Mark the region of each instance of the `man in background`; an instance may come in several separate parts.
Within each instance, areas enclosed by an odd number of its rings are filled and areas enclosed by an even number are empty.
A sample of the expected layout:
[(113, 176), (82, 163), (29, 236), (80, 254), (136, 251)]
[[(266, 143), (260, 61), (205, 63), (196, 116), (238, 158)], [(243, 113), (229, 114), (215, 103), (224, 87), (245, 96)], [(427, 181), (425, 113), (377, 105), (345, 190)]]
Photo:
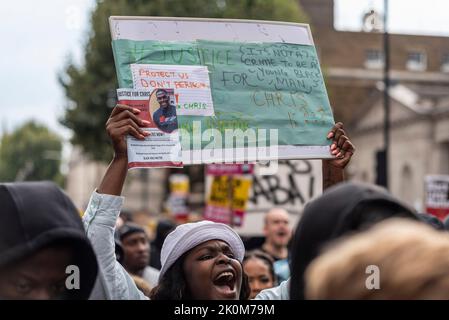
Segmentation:
[(290, 275), (288, 260), (289, 251), (288, 250), (288, 245), (291, 238), (292, 231), (290, 225), (289, 216), (287, 211), (281, 208), (273, 208), (265, 215), (263, 232), (265, 237), (265, 241), (260, 249), (271, 256), (274, 261), (274, 267), (275, 273), (280, 282), (288, 279)]
[(148, 237), (144, 229), (140, 226), (136, 224), (127, 222), (118, 231), (119, 237), (123, 247), (124, 255), (122, 264), (128, 273), (142, 278), (149, 284), (151, 288), (157, 285), (159, 274), (158, 270), (149, 266), (149, 256), (150, 258), (149, 250), (150, 246)]

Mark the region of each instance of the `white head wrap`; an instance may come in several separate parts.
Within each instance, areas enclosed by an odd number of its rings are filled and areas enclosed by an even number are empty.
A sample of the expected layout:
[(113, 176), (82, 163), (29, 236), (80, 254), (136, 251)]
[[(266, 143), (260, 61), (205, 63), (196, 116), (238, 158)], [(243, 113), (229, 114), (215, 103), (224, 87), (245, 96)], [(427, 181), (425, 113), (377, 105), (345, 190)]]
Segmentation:
[(161, 250), (161, 268), (159, 276), (159, 282), (167, 270), (186, 252), (200, 244), (212, 240), (221, 240), (227, 243), (230, 247), (232, 252), (238, 261), (242, 262), (245, 250), (243, 243), (240, 237), (233, 229), (226, 225), (221, 223), (216, 223), (209, 221), (199, 221), (201, 222), (188, 223), (180, 225), (166, 237)]

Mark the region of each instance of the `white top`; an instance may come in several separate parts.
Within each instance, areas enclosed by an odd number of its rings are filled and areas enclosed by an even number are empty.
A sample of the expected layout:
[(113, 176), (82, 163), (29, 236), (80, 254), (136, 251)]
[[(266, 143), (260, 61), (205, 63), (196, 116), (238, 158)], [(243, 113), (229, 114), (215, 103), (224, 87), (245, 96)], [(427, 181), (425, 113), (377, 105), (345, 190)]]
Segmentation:
[(284, 281), (278, 286), (273, 288), (262, 290), (255, 298), (255, 300), (289, 300), (290, 298), (289, 294), (290, 288), (290, 277), (288, 280)]

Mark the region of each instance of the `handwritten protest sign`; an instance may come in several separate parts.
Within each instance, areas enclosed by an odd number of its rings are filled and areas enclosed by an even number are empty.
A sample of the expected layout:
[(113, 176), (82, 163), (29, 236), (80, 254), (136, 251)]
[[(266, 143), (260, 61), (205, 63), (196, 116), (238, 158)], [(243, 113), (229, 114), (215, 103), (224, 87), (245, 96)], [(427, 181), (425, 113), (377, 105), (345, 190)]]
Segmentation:
[[(175, 70), (191, 66), (205, 66), (209, 73), (210, 86), (214, 115), (178, 113), (178, 122), (181, 134), (183, 163), (208, 163), (216, 161), (243, 160), (247, 161), (302, 158), (322, 158), (331, 157), (326, 136), (334, 122), (315, 48), (307, 26), (292, 24), (269, 23), (253, 26), (250, 21), (181, 21), (192, 33), (190, 37), (185, 36), (186, 29), (181, 31), (177, 22), (160, 33), (153, 26), (170, 26), (169, 22), (147, 18), (151, 23), (151, 31), (142, 23), (143, 19), (111, 18), (111, 30), (113, 37), (113, 48), (119, 84), (123, 88), (139, 88), (150, 84), (150, 79), (136, 76), (136, 70), (144, 65), (159, 65), (163, 68), (170, 66)], [(200, 26), (218, 30), (214, 37), (200, 30)], [(228, 31), (242, 30), (243, 37), (237, 31), (232, 38)], [(258, 33), (250, 36), (246, 29), (260, 32), (265, 38)], [(278, 32), (281, 28), (288, 42)], [(270, 146), (276, 146), (276, 152), (271, 152)], [(235, 153), (244, 154), (241, 160)], [(295, 35), (291, 30), (301, 31)], [(300, 41), (291, 41), (296, 36)], [(270, 34), (274, 29), (277, 34)]]
[(141, 64), (131, 64), (131, 70), (133, 79), (134, 87), (139, 89), (162, 88), (170, 88), (176, 90), (177, 115), (189, 115), (210, 116), (214, 115), (213, 105), (210, 88), (209, 77), (209, 73), (207, 67), (199, 66), (181, 66)]

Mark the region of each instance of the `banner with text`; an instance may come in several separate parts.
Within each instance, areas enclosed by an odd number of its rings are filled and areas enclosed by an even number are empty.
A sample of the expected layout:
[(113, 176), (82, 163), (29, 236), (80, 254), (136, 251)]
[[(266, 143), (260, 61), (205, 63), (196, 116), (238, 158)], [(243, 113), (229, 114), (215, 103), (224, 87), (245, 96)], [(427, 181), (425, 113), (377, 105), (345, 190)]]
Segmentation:
[[(192, 163), (206, 163), (212, 160), (223, 161), (253, 161), (258, 160), (294, 158), (295, 147), (306, 146), (315, 147), (310, 153), (311, 157), (330, 155), (327, 148), (330, 143), (326, 136), (334, 122), (323, 78), (314, 46), (284, 43), (250, 43), (201, 40), (180, 42), (166, 41), (139, 41), (119, 39), (113, 41), (114, 55), (120, 87), (127, 88), (149, 88), (158, 87), (171, 88), (184, 94), (176, 101), (184, 162)], [(245, 149), (246, 154), (240, 158), (233, 153), (226, 153), (228, 149), (240, 152), (241, 148)], [(267, 149), (268, 145), (279, 147), (279, 152), (275, 154)], [(196, 153), (203, 150), (213, 151), (212, 156)], [(197, 155), (199, 159), (184, 159), (188, 154), (191, 158)]]

